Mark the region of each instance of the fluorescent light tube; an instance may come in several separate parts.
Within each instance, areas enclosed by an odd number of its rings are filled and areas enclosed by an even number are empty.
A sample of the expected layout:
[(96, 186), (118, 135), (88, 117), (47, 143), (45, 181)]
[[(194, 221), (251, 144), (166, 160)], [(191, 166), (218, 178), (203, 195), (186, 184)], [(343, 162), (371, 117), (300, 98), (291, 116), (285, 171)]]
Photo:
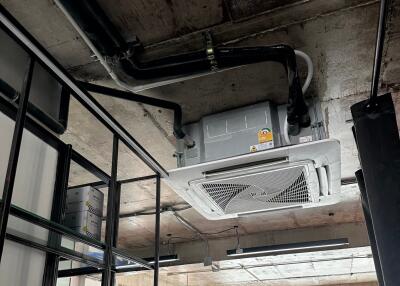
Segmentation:
[(340, 238), (342, 239), (337, 239), (314, 241), (297, 243), (274, 245), (254, 247), (239, 249), (235, 249), (227, 250), (227, 256), (233, 257), (234, 256), (245, 256), (263, 254), (288, 253), (293, 252), (298, 252), (302, 250), (308, 251), (309, 250), (317, 250), (339, 248), (350, 245), (347, 238)]
[[(170, 262), (179, 261), (179, 259), (178, 255), (168, 255), (164, 256), (160, 256), (159, 261), (160, 264)], [(133, 263), (121, 265), (117, 265), (116, 267), (117, 269), (132, 268), (138, 268), (142, 267), (140, 264), (136, 263), (133, 262)], [(151, 265), (155, 263), (154, 258), (144, 258), (143, 260), (147, 261), (149, 265), (150, 264)]]

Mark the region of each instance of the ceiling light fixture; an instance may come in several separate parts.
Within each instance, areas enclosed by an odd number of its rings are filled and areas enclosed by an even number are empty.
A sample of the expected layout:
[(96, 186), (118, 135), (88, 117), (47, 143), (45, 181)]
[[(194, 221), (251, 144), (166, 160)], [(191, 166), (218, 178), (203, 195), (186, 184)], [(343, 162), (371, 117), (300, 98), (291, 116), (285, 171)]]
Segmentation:
[(341, 248), (349, 245), (349, 242), (347, 238), (343, 238), (337, 239), (324, 240), (305, 242), (286, 244), (274, 245), (253, 247), (247, 248), (239, 248), (227, 250), (227, 256), (231, 257), (238, 256), (245, 256), (262, 254), (266, 254), (287, 253), (296, 252), (304, 250), (306, 251), (313, 250), (321, 250)]
[[(163, 256), (160, 256), (159, 261), (160, 264), (171, 262), (179, 261), (179, 259), (178, 255), (167, 255)], [(133, 262), (131, 263), (130, 263), (122, 265), (118, 265), (117, 264), (116, 269), (135, 268), (138, 268), (143, 267), (140, 264)], [(154, 257), (150, 258), (144, 258), (143, 260), (147, 261), (148, 263), (148, 264), (152, 265), (155, 263), (154, 258)]]
[[(170, 255), (160, 256), (159, 259), (159, 263), (165, 263), (179, 261), (179, 259), (178, 255), (174, 254), (176, 255)], [(153, 257), (151, 258), (144, 258), (145, 261), (148, 261), (149, 264), (154, 264), (155, 262)]]

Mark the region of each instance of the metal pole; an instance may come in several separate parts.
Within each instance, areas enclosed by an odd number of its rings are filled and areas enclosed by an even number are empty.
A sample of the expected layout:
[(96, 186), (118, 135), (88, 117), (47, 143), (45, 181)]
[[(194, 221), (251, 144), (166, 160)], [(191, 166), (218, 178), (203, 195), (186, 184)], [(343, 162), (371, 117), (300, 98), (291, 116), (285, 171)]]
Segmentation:
[(26, 115), (32, 79), (34, 64), (35, 62), (33, 58), (30, 58), (24, 80), (16, 119), (15, 124), (12, 142), (3, 191), (0, 218), (0, 263), (2, 256), (6, 231), (11, 204), (15, 180), (20, 150)]
[(389, 3), (391, 1), (381, 0), (380, 3), (379, 18), (377, 30), (376, 44), (375, 49), (375, 53), (373, 71), (371, 85), (371, 94), (370, 96), (371, 100), (375, 100), (378, 94), (379, 82), (380, 73), (382, 58), (383, 49), (385, 36), (386, 25), (386, 21)]
[[(56, 179), (54, 190), (51, 220), (57, 223), (62, 223), (65, 213), (66, 197), (67, 193), (72, 147), (71, 145), (63, 145), (59, 151)], [(43, 286), (55, 286), (57, 283), (59, 259), (58, 255), (50, 253), (47, 253), (42, 283)], [(61, 243), (61, 235), (54, 232), (50, 232), (49, 237), (49, 247), (58, 248)]]
[(360, 191), (361, 199), (363, 210), (365, 220), (367, 228), (370, 244), (373, 256), (375, 268), (377, 276), (379, 286), (385, 286), (383, 279), (382, 273), (381, 264), (376, 243), (375, 234), (370, 212), (369, 207), (367, 196), (367, 192), (365, 186), (364, 176), (363, 175), (362, 170), (359, 170), (355, 173)]
[(106, 229), (105, 238), (106, 248), (104, 254), (104, 261), (105, 267), (102, 274), (102, 286), (111, 286), (114, 284), (112, 272), (113, 256), (114, 233), (115, 213), (115, 195), (117, 187), (117, 179), (118, 157), (118, 145), (119, 141), (118, 136), (114, 133), (113, 139), (112, 162), (111, 178), (109, 186), (107, 201), (107, 208)]
[(127, 179), (121, 180), (118, 182), (121, 184), (127, 184), (136, 182), (145, 180), (149, 180), (154, 179), (158, 176), (156, 175), (149, 175), (147, 176), (139, 177)]
[[(116, 185), (114, 203), (114, 216), (113, 243), (113, 247), (117, 248), (118, 240), (119, 222), (120, 206), (121, 188), (121, 184), (117, 182)], [(115, 272), (111, 272), (111, 286), (115, 285)], [(115, 262), (115, 257), (113, 257), (113, 265)]]
[(154, 286), (158, 286), (159, 274), (159, 259), (160, 253), (159, 255), (160, 249), (160, 225), (161, 203), (161, 185), (160, 176), (158, 173), (156, 180), (156, 215), (155, 220), (155, 245), (154, 266)]

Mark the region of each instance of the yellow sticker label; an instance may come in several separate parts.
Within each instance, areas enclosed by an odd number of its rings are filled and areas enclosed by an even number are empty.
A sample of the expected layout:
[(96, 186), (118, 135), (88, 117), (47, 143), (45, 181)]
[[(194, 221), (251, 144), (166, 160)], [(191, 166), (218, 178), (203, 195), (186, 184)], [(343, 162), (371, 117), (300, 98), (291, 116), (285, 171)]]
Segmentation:
[(264, 128), (258, 131), (258, 142), (260, 143), (264, 143), (273, 141), (273, 135), (272, 131), (268, 128)]

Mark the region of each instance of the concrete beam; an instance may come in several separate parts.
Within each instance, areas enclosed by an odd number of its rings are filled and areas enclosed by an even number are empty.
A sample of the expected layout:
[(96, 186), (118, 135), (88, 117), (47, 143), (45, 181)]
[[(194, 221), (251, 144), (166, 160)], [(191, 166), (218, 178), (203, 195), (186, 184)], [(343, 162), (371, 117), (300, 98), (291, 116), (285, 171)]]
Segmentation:
[[(372, 0), (353, 0), (349, 1), (337, 0), (326, 1), (312, 0), (301, 0), (294, 3), (266, 11), (258, 15), (239, 22), (227, 22), (204, 29), (210, 31), (213, 36), (214, 43), (219, 45), (224, 44), (233, 45), (249, 38), (256, 37), (274, 31), (284, 29), (293, 25), (300, 24), (326, 16), (333, 14), (333, 13), (365, 6), (374, 5), (380, 1)], [(200, 30), (174, 38), (144, 47), (145, 51), (144, 58), (148, 59), (172, 54), (178, 51), (182, 52), (204, 48), (204, 39), (202, 34), (205, 30)]]
[[(287, 244), (291, 243), (311, 241), (344, 238), (348, 238), (350, 244), (349, 247), (360, 247), (369, 245), (368, 236), (366, 231), (366, 227), (364, 223), (347, 223), (317, 227), (276, 231), (264, 232), (242, 236), (240, 236), (240, 247), (244, 248), (257, 246), (279, 244)], [(203, 263), (205, 256), (211, 256), (213, 261), (229, 260), (234, 258), (226, 256), (226, 250), (235, 248), (237, 244), (237, 240), (234, 235), (233, 237), (228, 237), (208, 240), (208, 255), (205, 241), (198, 240), (167, 245), (168, 244), (161, 245), (161, 255), (167, 255), (170, 251), (178, 255), (180, 259), (178, 263), (173, 263), (180, 265), (198, 263)], [(154, 252), (153, 247), (144, 248), (130, 249), (129, 251), (133, 254), (140, 257), (150, 257), (154, 256)]]

